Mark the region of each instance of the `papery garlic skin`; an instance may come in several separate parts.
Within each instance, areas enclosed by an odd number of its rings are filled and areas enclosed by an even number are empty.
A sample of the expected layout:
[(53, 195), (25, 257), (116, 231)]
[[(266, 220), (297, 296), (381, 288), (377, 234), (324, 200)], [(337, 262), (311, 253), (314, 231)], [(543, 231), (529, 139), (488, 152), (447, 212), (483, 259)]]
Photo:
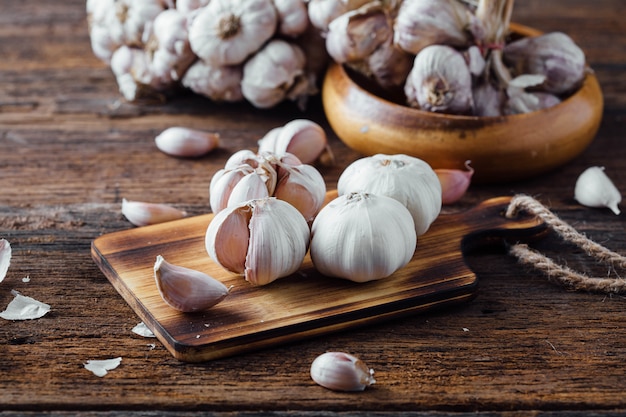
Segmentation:
[(455, 114), (465, 114), (470, 113), (473, 107), (472, 82), (470, 71), (461, 53), (448, 46), (442, 45), (431, 45), (421, 50), (416, 57), (412, 68), (405, 85), (404, 89), (408, 104), (413, 107), (428, 111)]
[(159, 254), (154, 265), (154, 277), (159, 292), (165, 302), (171, 307), (182, 312), (195, 312), (205, 310), (221, 302), (229, 293), (229, 289), (220, 281), (206, 274), (199, 271), (169, 263)]
[(441, 184), (435, 172), (428, 163), (418, 158), (402, 154), (392, 155), (377, 154), (356, 160), (343, 170), (337, 184), (338, 195), (342, 195), (359, 191), (392, 197), (407, 207), (411, 214), (417, 236), (424, 234), (440, 213), (442, 204), (442, 193)]
[(4, 280), (8, 271), (12, 254), (11, 244), (5, 239), (0, 239), (0, 283)]
[(243, 68), (243, 77), (241, 83), (242, 93), (246, 100), (258, 108), (271, 108), (287, 98), (295, 100), (302, 96), (308, 95), (311, 86), (305, 72), (306, 57), (302, 51), (297, 45), (278, 39), (273, 39), (247, 61)]
[(255, 53), (275, 32), (278, 19), (276, 10), (271, 0), (211, 0), (207, 6), (203, 8), (194, 19), (189, 29), (189, 42), (194, 53), (209, 64), (217, 66), (242, 64), (250, 55)]
[(182, 127), (171, 127), (166, 129), (155, 137), (155, 143), (158, 149), (169, 155), (181, 157), (197, 157), (202, 156), (219, 146), (219, 134), (215, 133)]
[(314, 163), (328, 147), (327, 135), (322, 127), (318, 124), (310, 120), (304, 119), (294, 119), (281, 127), (270, 130), (259, 142), (259, 153), (266, 152), (271, 152), (278, 155), (289, 153), (296, 156), (302, 163), (307, 164)]
[(475, 18), (466, 6), (456, 0), (404, 0), (399, 10), (394, 26), (394, 42), (409, 53), (416, 54), (429, 45), (442, 44), (459, 47), (467, 45), (472, 39), (472, 34), (470, 29), (478, 24)]
[(573, 41), (568, 35), (560, 32), (553, 32), (535, 37), (526, 37), (506, 45), (503, 51), (503, 60), (513, 67), (516, 74), (537, 74), (544, 75), (546, 79), (542, 86), (544, 91), (555, 94), (563, 94), (573, 91), (581, 85), (585, 75), (585, 54)]
[(342, 352), (327, 352), (315, 358), (310, 369), (311, 378), (318, 384), (326, 388), (337, 391), (362, 391), (369, 386), (376, 382), (373, 375), (374, 371), (368, 367), (363, 361), (352, 355)]
[(186, 212), (175, 208), (169, 205), (156, 203), (151, 203), (136, 201), (129, 201), (123, 198), (122, 205), (122, 213), (127, 219), (131, 223), (136, 226), (143, 226), (161, 223), (174, 220), (180, 219), (186, 216)]
[(436, 169), (434, 170), (440, 181), (442, 189), (442, 204), (446, 205), (455, 203), (463, 197), (470, 185), (474, 170), (470, 165), (471, 161), (467, 160), (465, 164), (465, 170), (449, 169)]
[(221, 266), (233, 273), (242, 274), (247, 281), (256, 286), (267, 285), (275, 280), (292, 274), (298, 270), (308, 249), (310, 238), (310, 229), (302, 214), (290, 204), (274, 197), (252, 200), (239, 205), (228, 207), (217, 214), (206, 229), (205, 246), (210, 257)]
[(605, 167), (589, 167), (579, 176), (576, 182), (574, 194), (577, 201), (584, 206), (598, 208), (606, 207), (611, 209), (617, 215), (621, 214), (618, 206), (622, 200), (621, 194), (612, 181), (604, 172)]
[(318, 214), (312, 224), (311, 233), (310, 253), (313, 264), (320, 273), (328, 276), (342, 278), (357, 282), (365, 282), (385, 278), (389, 276), (409, 262), (414, 254), (417, 240), (412, 216), (405, 206), (391, 197), (361, 192), (355, 192), (341, 195), (325, 206)]

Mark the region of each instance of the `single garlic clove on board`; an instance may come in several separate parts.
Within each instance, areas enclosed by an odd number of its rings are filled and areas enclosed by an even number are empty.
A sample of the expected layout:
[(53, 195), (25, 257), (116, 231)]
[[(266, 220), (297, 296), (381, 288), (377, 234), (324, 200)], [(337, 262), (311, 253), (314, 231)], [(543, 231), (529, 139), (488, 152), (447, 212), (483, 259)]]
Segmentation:
[(397, 200), (408, 208), (413, 218), (416, 232), (418, 236), (424, 234), (440, 213), (442, 204), (442, 195), (441, 184), (435, 172), (428, 163), (418, 158), (402, 154), (392, 155), (378, 154), (356, 160), (343, 171), (337, 183), (338, 195), (359, 191), (388, 196)]
[(621, 194), (614, 184), (604, 171), (604, 167), (590, 167), (585, 170), (578, 178), (575, 185), (575, 199), (581, 204), (586, 206), (595, 208), (606, 207), (610, 208), (617, 216), (621, 213), (618, 205), (622, 200)]
[(158, 255), (154, 267), (154, 276), (158, 290), (164, 301), (173, 308), (182, 312), (193, 312), (205, 310), (221, 302), (229, 294), (229, 289), (222, 283), (216, 279), (202, 272), (188, 268), (168, 263), (161, 255)]
[(241, 204), (228, 207), (217, 214), (208, 226), (205, 237), (205, 246), (210, 258), (231, 272), (243, 275), (245, 279), (253, 285), (265, 285), (279, 278), (287, 276), (297, 271), (301, 264), (308, 249), (310, 238), (309, 226), (300, 212), (290, 204), (274, 197), (252, 200)]
[(219, 146), (219, 134), (215, 133), (202, 131), (183, 127), (169, 127), (155, 137), (155, 143), (158, 149), (169, 155), (181, 157), (198, 157), (204, 155)]
[(186, 212), (180, 210), (165, 204), (141, 202), (137, 201), (129, 201), (123, 198), (122, 205), (122, 213), (134, 226), (143, 226), (160, 223), (180, 219), (186, 216)]
[(360, 192), (354, 192), (339, 196), (324, 207), (318, 214), (313, 222), (311, 232), (310, 254), (313, 264), (319, 272), (327, 276), (343, 278), (356, 282), (365, 282), (387, 277), (408, 263), (411, 259), (415, 251), (417, 240), (414, 223), (410, 212), (404, 205), (391, 197)]
[(337, 391), (363, 391), (367, 387), (375, 383), (374, 374), (373, 369), (368, 368), (366, 364), (361, 360), (354, 356), (343, 352), (326, 352), (315, 359), (311, 365), (310, 374), (312, 379), (318, 384), (326, 388)]
[(467, 160), (465, 163), (466, 170), (446, 169), (436, 169), (434, 170), (440, 180), (442, 188), (442, 204), (451, 204), (457, 202), (466, 192), (471, 182), (474, 170), (470, 165), (471, 161)]

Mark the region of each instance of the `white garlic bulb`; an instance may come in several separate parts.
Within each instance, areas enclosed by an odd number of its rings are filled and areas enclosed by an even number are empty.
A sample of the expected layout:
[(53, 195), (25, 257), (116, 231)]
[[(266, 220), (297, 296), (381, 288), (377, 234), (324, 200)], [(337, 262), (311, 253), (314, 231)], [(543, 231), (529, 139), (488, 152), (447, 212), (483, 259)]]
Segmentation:
[(598, 208), (603, 207), (609, 208), (617, 215), (621, 214), (618, 205), (622, 200), (621, 194), (614, 184), (604, 171), (604, 167), (596, 167), (587, 168), (578, 178), (575, 185), (575, 199), (581, 204), (590, 207)]
[(394, 155), (378, 154), (356, 160), (343, 171), (337, 183), (338, 195), (359, 191), (392, 197), (407, 207), (412, 216), (417, 236), (424, 234), (440, 213), (442, 204), (442, 187), (437, 175), (428, 163), (418, 158), (402, 154)]
[(244, 97), (241, 90), (241, 81), (243, 77), (243, 67), (240, 65), (232, 65), (226, 66), (212, 65), (202, 60), (198, 60), (189, 67), (182, 78), (181, 82), (183, 86), (198, 94), (202, 95), (218, 102), (235, 102), (242, 101)]
[(154, 276), (158, 290), (163, 299), (168, 305), (177, 310), (184, 312), (194, 312), (207, 309), (221, 302), (229, 294), (229, 289), (222, 283), (218, 280), (206, 274), (199, 271), (169, 263), (159, 254), (154, 265)]
[(310, 242), (310, 229), (302, 214), (290, 204), (274, 197), (252, 200), (239, 205), (228, 207), (217, 214), (207, 228), (205, 239), (206, 250), (211, 258), (228, 271), (243, 275), (245, 279), (253, 285), (265, 285), (279, 278), (287, 276), (297, 271), (302, 263)]
[(473, 107), (472, 82), (471, 74), (467, 64), (461, 53), (446, 45), (432, 45), (424, 48), (417, 55), (410, 73), (407, 78), (404, 90), (409, 105), (428, 111), (455, 114), (465, 114), (470, 113)]
[(302, 96), (306, 96), (312, 90), (305, 72), (306, 58), (302, 50), (296, 45), (280, 39), (272, 39), (244, 64), (241, 85), (243, 96), (257, 108), (269, 108), (288, 98), (296, 100)]
[(189, 29), (189, 40), (191, 48), (196, 55), (210, 64), (218, 66), (241, 64), (275, 34), (278, 18), (276, 10), (271, 0), (211, 0), (207, 6), (203, 8), (194, 19)]
[(339, 391), (362, 391), (367, 387), (376, 382), (373, 376), (374, 371), (368, 367), (363, 361), (352, 355), (342, 352), (326, 352), (315, 359), (311, 364), (310, 373), (312, 379), (318, 384), (329, 389)]
[(306, 3), (302, 0), (273, 0), (273, 2), (278, 14), (278, 32), (283, 35), (291, 37), (295, 37), (305, 32), (309, 24), (308, 12)]
[(327, 204), (317, 215), (312, 225), (311, 234), (310, 253), (313, 264), (320, 273), (328, 276), (342, 278), (357, 282), (365, 282), (388, 277), (410, 261), (415, 251), (417, 237), (411, 214), (405, 206), (391, 197), (361, 192), (355, 192), (342, 195)]

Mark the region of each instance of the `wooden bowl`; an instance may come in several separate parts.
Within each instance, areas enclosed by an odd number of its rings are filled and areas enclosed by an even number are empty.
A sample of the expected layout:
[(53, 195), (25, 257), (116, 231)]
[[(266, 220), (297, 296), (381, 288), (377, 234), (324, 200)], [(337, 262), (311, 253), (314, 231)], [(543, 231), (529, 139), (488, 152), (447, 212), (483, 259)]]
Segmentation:
[[(462, 116), (441, 114), (418, 110), (377, 96), (362, 80), (358, 82), (341, 65), (332, 64), (327, 71), (322, 88), (322, 100), (326, 116), (332, 129), (345, 144), (364, 155), (404, 153), (425, 160), (434, 168), (450, 168), (463, 169), (465, 161), (470, 160), (475, 172), (472, 182), (481, 183), (505, 182), (524, 179), (539, 175), (562, 165), (581, 154), (594, 139), (601, 121), (603, 108), (603, 98), (599, 84), (594, 74), (590, 72), (579, 90), (556, 106), (543, 110), (525, 114), (494, 117)], [(524, 26), (512, 24), (511, 28), (513, 32), (522, 36), (534, 36), (542, 32)]]

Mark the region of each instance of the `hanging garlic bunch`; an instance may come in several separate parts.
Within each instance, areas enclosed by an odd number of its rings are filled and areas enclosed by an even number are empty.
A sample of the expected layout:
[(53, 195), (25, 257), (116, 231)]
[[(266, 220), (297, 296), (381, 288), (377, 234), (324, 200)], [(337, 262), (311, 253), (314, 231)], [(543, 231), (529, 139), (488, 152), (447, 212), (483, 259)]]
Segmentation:
[(224, 168), (215, 173), (211, 180), (209, 189), (210, 197), (210, 205), (213, 212), (217, 213), (228, 207), (251, 200), (273, 196), (289, 203), (298, 209), (307, 221), (312, 221), (324, 202), (326, 190), (325, 182), (320, 172), (311, 165), (303, 164), (296, 156), (287, 153), (282, 155), (265, 152), (254, 154), (250, 151), (241, 151), (230, 157)]
[(363, 192), (388, 196), (398, 201), (408, 209), (411, 215), (417, 236), (424, 234), (440, 213), (442, 204), (442, 191), (441, 184), (435, 171), (423, 160), (407, 155), (388, 155), (378, 154), (372, 156), (359, 159), (348, 166), (341, 175), (337, 183), (338, 195), (344, 195), (355, 192)]
[(198, 60), (187, 70), (182, 79), (182, 85), (194, 92), (217, 102), (238, 102), (244, 99), (241, 87), (241, 83), (243, 76), (243, 70), (242, 66), (214, 66), (202, 60)]
[(205, 240), (206, 249), (210, 257), (228, 271), (243, 275), (245, 279), (253, 285), (266, 285), (277, 279), (290, 275), (298, 270), (309, 247), (310, 237), (309, 226), (301, 213), (290, 204), (274, 197), (251, 200), (238, 205), (231, 206), (217, 213), (207, 228)]
[(403, 204), (390, 197), (362, 192), (353, 192), (339, 196), (333, 200), (320, 211), (313, 222), (311, 230), (310, 255), (315, 268), (321, 273), (328, 276), (342, 278), (356, 282), (365, 282), (385, 278), (404, 266), (411, 260), (416, 248), (417, 237), (413, 220), (410, 212)]

